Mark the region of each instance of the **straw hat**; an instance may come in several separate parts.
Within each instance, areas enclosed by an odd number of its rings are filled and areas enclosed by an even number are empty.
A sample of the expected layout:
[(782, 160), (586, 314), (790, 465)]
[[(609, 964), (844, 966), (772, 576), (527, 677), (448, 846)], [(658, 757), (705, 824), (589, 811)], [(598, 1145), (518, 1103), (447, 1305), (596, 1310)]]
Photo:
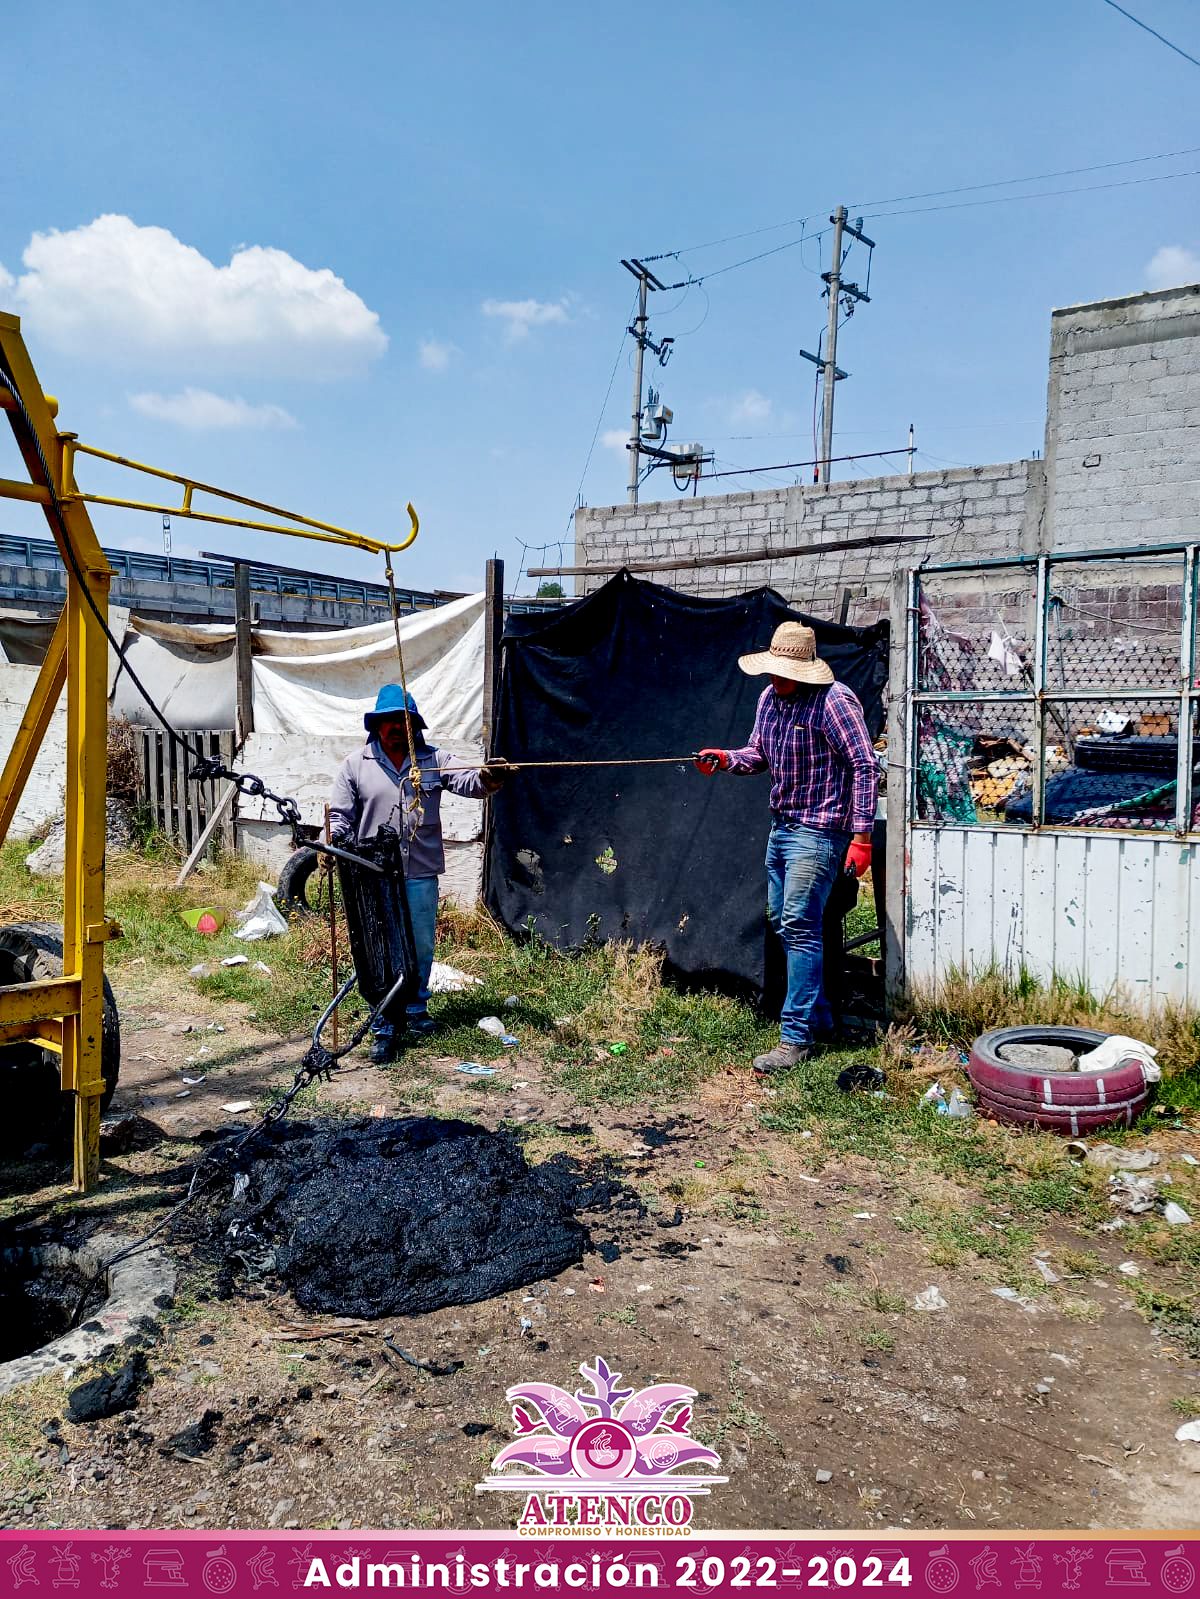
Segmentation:
[(769, 649), (739, 657), (739, 667), (749, 675), (767, 674), (787, 678), (802, 684), (827, 685), (834, 681), (834, 675), (828, 664), (817, 657), (814, 630), (805, 625), (795, 622), (783, 622), (775, 631)]

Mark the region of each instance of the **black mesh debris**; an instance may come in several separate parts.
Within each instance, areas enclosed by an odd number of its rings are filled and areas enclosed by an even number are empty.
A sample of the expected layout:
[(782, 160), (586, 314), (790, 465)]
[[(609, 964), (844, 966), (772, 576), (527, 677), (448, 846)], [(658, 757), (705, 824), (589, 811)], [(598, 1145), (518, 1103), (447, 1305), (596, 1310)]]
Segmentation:
[(415, 950), (399, 834), (389, 828), (382, 828), (373, 838), (357, 846), (355, 851), (383, 868), (383, 875), (339, 857), (337, 867), (352, 956), (360, 993), (372, 1008), (385, 998), (402, 972), (408, 981), (384, 1013), (387, 1020), (403, 1024), (408, 1004), (415, 999), (419, 984)]
[(235, 1271), (274, 1270), (290, 1287), (298, 1304), (309, 1311), (370, 1317), (427, 1312), (448, 1305), (475, 1302), (555, 1275), (583, 1258), (589, 1235), (574, 1212), (609, 1208), (623, 1190), (610, 1182), (586, 1179), (567, 1162), (553, 1161), (531, 1169), (514, 1137), (459, 1120), (418, 1117), (326, 1123), (279, 1122), (239, 1152), (233, 1174), (234, 1200), (212, 1218), (212, 1232)]

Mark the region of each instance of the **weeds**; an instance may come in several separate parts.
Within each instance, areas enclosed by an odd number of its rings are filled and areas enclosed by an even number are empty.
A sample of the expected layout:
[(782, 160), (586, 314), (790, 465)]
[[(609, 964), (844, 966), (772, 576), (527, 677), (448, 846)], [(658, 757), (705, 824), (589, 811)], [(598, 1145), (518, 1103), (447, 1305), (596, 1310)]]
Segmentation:
[(725, 1415), (710, 1427), (692, 1424), (692, 1437), (711, 1448), (719, 1449), (731, 1432), (742, 1431), (748, 1439), (767, 1438), (781, 1453), (785, 1452), (778, 1436), (761, 1415), (748, 1404), (741, 1382), (741, 1363), (734, 1359), (730, 1364), (728, 1374), (730, 1403)]
[(871, 1326), (863, 1331), (860, 1335), (860, 1341), (865, 1349), (888, 1354), (894, 1350), (896, 1341), (894, 1335), (886, 1329), (876, 1326)]
[(1167, 1005), (1148, 1010), (1131, 1001), (1116, 988), (1100, 998), (1092, 995), (1082, 981), (1058, 977), (1044, 984), (1023, 968), (1014, 978), (995, 967), (972, 975), (955, 968), (934, 988), (916, 992), (909, 1003), (907, 1020), (928, 1038), (964, 1049), (981, 1033), (1002, 1026), (1034, 1024), (1079, 1025), (1141, 1038), (1157, 1047), (1165, 1081), (1170, 1081), (1173, 1102), (1200, 1107), (1200, 1011), (1187, 1006)]
[(1200, 1308), (1197, 1304), (1197, 1295), (1176, 1296), (1158, 1288), (1138, 1287), (1135, 1297), (1138, 1309), (1155, 1331), (1180, 1343), (1186, 1353), (1193, 1358), (1200, 1358)]

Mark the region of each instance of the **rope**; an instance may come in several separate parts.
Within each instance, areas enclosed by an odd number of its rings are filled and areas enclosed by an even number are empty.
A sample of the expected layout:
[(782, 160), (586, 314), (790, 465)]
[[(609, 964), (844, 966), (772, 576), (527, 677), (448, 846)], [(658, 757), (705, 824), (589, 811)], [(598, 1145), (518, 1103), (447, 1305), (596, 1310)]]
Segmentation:
[(398, 608), (392, 563), (391, 550), (386, 550), (385, 555), (385, 572), (389, 594), (389, 602), (402, 690), (404, 697), (404, 716), (410, 768), (409, 777), (413, 798), (406, 810), (413, 819), (414, 832), (424, 824), (424, 803), (422, 789), (422, 776), (417, 757), (415, 738), (411, 715), (402, 647)]
[(480, 771), (495, 768), (501, 771), (513, 772), (531, 769), (630, 767), (685, 764), (694, 762), (697, 758), (696, 751), (685, 755), (669, 757), (563, 760), (509, 761), (503, 757), (494, 757), (490, 760), (477, 763), (448, 765), (440, 768), (444, 771)]

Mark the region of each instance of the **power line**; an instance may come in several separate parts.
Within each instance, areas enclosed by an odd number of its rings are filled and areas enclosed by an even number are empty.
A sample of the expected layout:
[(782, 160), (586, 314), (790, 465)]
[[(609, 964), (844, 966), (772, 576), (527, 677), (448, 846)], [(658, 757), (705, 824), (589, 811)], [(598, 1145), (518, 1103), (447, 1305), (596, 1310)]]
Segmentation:
[(1119, 167), (1187, 156), (1200, 153), (1200, 147), (1190, 147), (1180, 150), (1074, 168), (1023, 176), (1007, 180), (993, 180), (936, 191), (928, 191), (901, 196), (854, 203), (848, 208), (853, 211), (865, 210), (878, 205), (899, 204), (918, 199), (935, 198), (997, 187), (1009, 187), (1021, 184), (1114, 169)]
[(891, 211), (877, 211), (869, 213), (873, 220), (885, 217), (924, 214), (955, 209), (971, 208), (1106, 190), (1200, 176), (1200, 169), (1190, 169), (1182, 172), (1156, 175), (1101, 184), (1072, 187), (1050, 191), (1004, 196), (925, 207), (912, 207)]
[[(1061, 169), (1000, 180), (991, 180), (944, 189), (876, 199), (849, 205), (847, 211), (858, 212), (874, 206), (902, 204), (912, 200), (941, 197), (999, 187), (1010, 187), (1022, 184), (1115, 169), (1127, 166), (1183, 157), (1200, 153), (1200, 146), (1066, 169)], [(803, 229), (821, 213), (815, 211), (807, 215), (782, 221), (666, 252), (642, 257), (647, 262), (678, 258), (683, 255), (798, 225)], [(763, 257), (756, 255), (718, 270), (724, 272)], [(818, 239), (824, 235), (802, 233), (801, 240)], [(797, 241), (793, 241), (780, 249), (792, 248)], [(716, 271), (704, 275), (716, 276)], [(1112, 5), (1114, 0), (1105, 0)]]
[(816, 234), (803, 234), (799, 237), (780, 245), (703, 274), (688, 281), (700, 285), (712, 278), (773, 255), (802, 245), (811, 240), (821, 238), (830, 230), (826, 229)]
[[(702, 474), (705, 481), (723, 477), (787, 471), (808, 466), (822, 466), (826, 464), (824, 457), (817, 457), (811, 460), (782, 463), (770, 466), (731, 470)], [(832, 462), (840, 462), (887, 457), (907, 454), (906, 446), (898, 449), (874, 451), (840, 456), (830, 458)]]
[[(956, 209), (973, 208), (1123, 188), (1200, 176), (1200, 169), (1188, 169), (1177, 173), (1159, 174), (1092, 185), (1072, 186), (1054, 190), (994, 197), (922, 207), (907, 206), (888, 211), (878, 211), (863, 206), (861, 214), (874, 220), (885, 217), (925, 214)], [(831, 230), (825, 229), (817, 233), (807, 233), (785, 243), (686, 280), (689, 285), (700, 285), (713, 278), (774, 255), (822, 238)], [(996, 184), (969, 187), (992, 187)], [(963, 191), (951, 190), (942, 192), (952, 193)], [(890, 203), (880, 200), (877, 205)], [(1031, 179), (1008, 182), (1035, 181)], [(669, 252), (673, 256), (683, 252)], [(1112, 162), (1113, 166), (1126, 164)]]
[(646, 256), (641, 258), (647, 262), (675, 258), (683, 254), (692, 253), (717, 246), (789, 227), (798, 226), (803, 227), (819, 213), (815, 212), (810, 215), (752, 229), (699, 244), (684, 247), (657, 255)]
[(1167, 38), (1152, 27), (1125, 9), (1114, 0), (1105, 0), (1106, 3), (1136, 25), (1151, 35), (1177, 54), (1192, 64), (1200, 67), (1200, 61)]

